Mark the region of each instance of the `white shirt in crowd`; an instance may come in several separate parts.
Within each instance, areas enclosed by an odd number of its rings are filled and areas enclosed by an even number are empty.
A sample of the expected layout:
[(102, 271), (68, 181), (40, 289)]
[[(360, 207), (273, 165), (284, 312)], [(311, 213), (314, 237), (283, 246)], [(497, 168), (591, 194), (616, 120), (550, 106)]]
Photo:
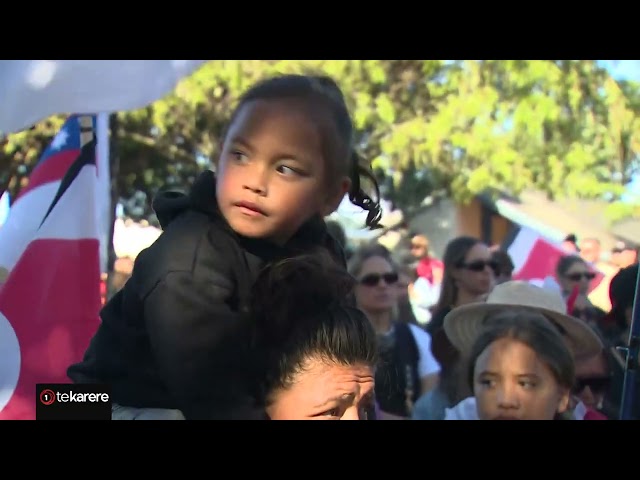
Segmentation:
[[(468, 397), (453, 407), (445, 410), (445, 420), (479, 420), (477, 412), (475, 397)], [(573, 414), (575, 420), (583, 420), (587, 410), (583, 403), (579, 402), (574, 409)]]
[(426, 279), (421, 277), (414, 282), (413, 289), (414, 298), (410, 300), (412, 310), (416, 319), (421, 325), (425, 325), (430, 322), (432, 315), (430, 309), (432, 307), (437, 303), (440, 295), (441, 285), (439, 284), (434, 285)]

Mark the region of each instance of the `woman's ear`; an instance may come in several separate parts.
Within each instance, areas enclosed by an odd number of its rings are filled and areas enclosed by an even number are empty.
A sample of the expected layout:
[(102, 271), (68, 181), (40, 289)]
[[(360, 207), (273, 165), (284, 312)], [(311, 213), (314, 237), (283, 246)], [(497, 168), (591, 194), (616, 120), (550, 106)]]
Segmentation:
[(561, 391), (561, 395), (559, 401), (557, 413), (563, 413), (567, 410), (569, 406), (570, 396), (570, 392), (568, 389), (564, 389)]

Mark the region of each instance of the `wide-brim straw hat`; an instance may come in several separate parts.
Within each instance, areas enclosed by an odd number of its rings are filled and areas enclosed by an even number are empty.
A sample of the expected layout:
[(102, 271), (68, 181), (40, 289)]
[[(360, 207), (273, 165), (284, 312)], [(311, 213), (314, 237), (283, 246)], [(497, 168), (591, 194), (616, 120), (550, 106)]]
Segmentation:
[(488, 296), (485, 302), (472, 303), (455, 308), (444, 318), (444, 331), (451, 342), (462, 354), (468, 354), (472, 348), (474, 343), (485, 327), (486, 321), (489, 314), (513, 310), (524, 310), (543, 314), (562, 334), (569, 348), (575, 357), (590, 357), (598, 354), (604, 347), (600, 337), (584, 322), (565, 313), (567, 307), (561, 296), (556, 292), (533, 285), (525, 281), (509, 281), (496, 286)]

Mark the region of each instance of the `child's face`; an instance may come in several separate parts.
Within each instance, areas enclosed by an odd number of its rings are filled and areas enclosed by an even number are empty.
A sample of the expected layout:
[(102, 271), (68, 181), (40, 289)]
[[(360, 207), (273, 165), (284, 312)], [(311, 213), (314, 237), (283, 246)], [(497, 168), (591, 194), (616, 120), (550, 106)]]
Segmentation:
[(506, 419), (533, 420), (552, 420), (557, 412), (561, 413), (566, 410), (569, 400), (569, 390), (558, 384), (549, 368), (529, 346), (509, 338), (500, 338), (487, 347), (477, 359), (474, 370), (474, 392), (476, 399), (479, 418), (483, 420)]
[[(246, 237), (268, 239), (282, 245), (309, 219), (315, 214), (328, 215), (335, 203), (336, 191), (330, 199), (325, 179), (325, 161), (323, 157), (322, 140), (316, 118), (310, 118), (308, 107), (293, 101), (265, 101), (259, 100), (244, 105), (228, 131), (217, 167), (217, 199), (222, 213), (235, 232)], [(317, 116), (321, 117), (325, 113), (318, 111)], [(340, 198), (345, 194), (337, 191)]]

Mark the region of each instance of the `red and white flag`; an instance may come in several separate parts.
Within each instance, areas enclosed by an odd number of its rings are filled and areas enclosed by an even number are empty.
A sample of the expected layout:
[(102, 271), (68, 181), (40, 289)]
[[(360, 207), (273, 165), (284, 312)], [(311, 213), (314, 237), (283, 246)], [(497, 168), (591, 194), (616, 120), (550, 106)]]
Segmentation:
[[(545, 238), (533, 229), (526, 227), (519, 227), (515, 233), (507, 243), (506, 250), (514, 264), (513, 280), (527, 280), (539, 286), (559, 289), (555, 272), (558, 261), (568, 253), (563, 250), (561, 246)], [(590, 291), (596, 288), (605, 276), (601, 272), (593, 268), (596, 275), (590, 286)]]
[(69, 383), (66, 371), (69, 365), (80, 360), (99, 324), (100, 296), (100, 267), (99, 254), (101, 233), (95, 206), (103, 199), (97, 197), (99, 179), (96, 163), (95, 116), (71, 116), (45, 152), (30, 178), (30, 182), (13, 204), (7, 221), (0, 232), (0, 266), (10, 271), (6, 280), (0, 287), (0, 419), (35, 419), (35, 387), (37, 383)]

